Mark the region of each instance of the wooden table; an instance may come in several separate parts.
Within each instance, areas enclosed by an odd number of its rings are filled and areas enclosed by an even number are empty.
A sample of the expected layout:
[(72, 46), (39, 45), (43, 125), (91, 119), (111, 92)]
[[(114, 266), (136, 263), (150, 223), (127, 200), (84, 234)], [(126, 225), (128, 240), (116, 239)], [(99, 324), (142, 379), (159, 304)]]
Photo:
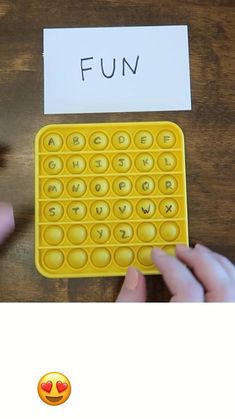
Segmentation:
[[(37, 273), (34, 264), (34, 135), (42, 125), (57, 123), (118, 121), (173, 120), (183, 128), (186, 139), (186, 153), (190, 239), (191, 243), (199, 241), (230, 258), (234, 259), (234, 182), (235, 178), (234, 145), (235, 141), (234, 114), (234, 75), (235, 13), (233, 1), (204, 1), (104, 0), (86, 1), (78, 0), (60, 2), (52, 1), (14, 1), (0, 0), (0, 179), (0, 200), (13, 202), (16, 220), (16, 231), (0, 250), (0, 301), (114, 301), (122, 283), (122, 278), (57, 280), (44, 278)], [(43, 116), (42, 27), (69, 27), (166, 25), (170, 24), (189, 24), (192, 97), (192, 111), (113, 114), (92, 114), (53, 116)], [(161, 277), (148, 277), (148, 301), (168, 301), (169, 295)]]

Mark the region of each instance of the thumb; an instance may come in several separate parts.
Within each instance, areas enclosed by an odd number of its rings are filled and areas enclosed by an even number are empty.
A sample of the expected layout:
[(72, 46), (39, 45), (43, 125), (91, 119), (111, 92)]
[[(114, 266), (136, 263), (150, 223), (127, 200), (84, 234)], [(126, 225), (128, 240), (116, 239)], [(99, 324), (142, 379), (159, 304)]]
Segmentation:
[(146, 282), (145, 278), (140, 271), (133, 267), (129, 267), (126, 275), (121, 289), (116, 301), (119, 302), (146, 302)]
[(0, 202), (0, 244), (2, 244), (7, 237), (14, 229), (15, 225), (13, 211), (12, 205), (10, 203)]

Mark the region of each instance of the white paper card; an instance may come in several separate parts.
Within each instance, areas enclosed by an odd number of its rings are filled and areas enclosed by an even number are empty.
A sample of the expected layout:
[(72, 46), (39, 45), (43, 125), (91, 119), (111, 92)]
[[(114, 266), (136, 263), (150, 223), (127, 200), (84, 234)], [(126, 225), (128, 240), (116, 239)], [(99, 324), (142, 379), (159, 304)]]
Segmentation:
[(44, 112), (48, 114), (116, 112), (153, 111), (182, 110), (191, 110), (190, 78), (187, 25), (181, 26), (165, 26), (92, 28), (44, 29)]

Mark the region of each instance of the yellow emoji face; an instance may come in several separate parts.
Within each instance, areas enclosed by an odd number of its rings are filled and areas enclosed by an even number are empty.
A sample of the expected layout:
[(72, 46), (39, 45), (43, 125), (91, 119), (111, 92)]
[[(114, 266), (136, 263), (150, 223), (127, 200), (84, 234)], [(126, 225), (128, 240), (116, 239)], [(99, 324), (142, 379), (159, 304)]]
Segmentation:
[(41, 400), (50, 405), (59, 405), (65, 402), (69, 398), (71, 391), (71, 386), (70, 382), (66, 376), (60, 373), (56, 372), (51, 372), (44, 375), (40, 380), (38, 384), (38, 393)]

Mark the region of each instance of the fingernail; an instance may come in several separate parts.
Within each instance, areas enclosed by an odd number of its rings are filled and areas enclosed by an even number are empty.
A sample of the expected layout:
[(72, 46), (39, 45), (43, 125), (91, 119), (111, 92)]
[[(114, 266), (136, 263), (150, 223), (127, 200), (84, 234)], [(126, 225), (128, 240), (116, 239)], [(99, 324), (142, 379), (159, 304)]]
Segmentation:
[(204, 251), (211, 252), (211, 250), (207, 247), (201, 244), (197, 243), (195, 246), (196, 249)]
[(185, 245), (181, 244), (177, 244), (176, 247), (178, 249), (181, 251), (185, 252), (191, 250), (191, 248)]
[(0, 202), (0, 243), (2, 243), (9, 234), (14, 230), (15, 224), (13, 210), (12, 204), (4, 202)]
[(140, 274), (138, 270), (133, 267), (128, 267), (128, 268), (124, 283), (125, 288), (126, 288), (131, 291), (135, 290), (137, 288), (140, 278)]

